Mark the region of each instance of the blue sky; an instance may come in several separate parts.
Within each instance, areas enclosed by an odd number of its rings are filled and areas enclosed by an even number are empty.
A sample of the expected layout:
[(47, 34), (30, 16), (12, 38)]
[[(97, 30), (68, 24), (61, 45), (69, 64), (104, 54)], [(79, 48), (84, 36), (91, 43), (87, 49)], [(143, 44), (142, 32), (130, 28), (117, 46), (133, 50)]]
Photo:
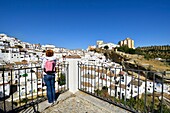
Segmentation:
[(90, 45), (95, 45), (97, 40), (102, 40), (107, 43), (111, 42), (112, 43), (117, 44), (119, 40), (123, 40), (127, 37), (129, 37), (135, 41), (135, 47), (141, 46), (162, 45), (170, 45), (170, 0), (0, 0), (1, 7), (0, 8), (0, 33), (4, 33), (10, 36), (16, 37), (22, 41), (32, 43), (48, 44), (52, 44), (58, 47), (64, 47), (70, 49), (86, 49)]

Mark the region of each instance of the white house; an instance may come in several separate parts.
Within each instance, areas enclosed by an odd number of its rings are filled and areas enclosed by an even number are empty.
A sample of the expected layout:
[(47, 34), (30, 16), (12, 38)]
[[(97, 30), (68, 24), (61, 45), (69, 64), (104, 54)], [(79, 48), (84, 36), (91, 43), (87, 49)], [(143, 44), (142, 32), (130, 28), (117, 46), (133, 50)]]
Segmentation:
[[(3, 84), (3, 81), (0, 81), (0, 98), (4, 97), (4, 96), (4, 92), (6, 97), (7, 96), (11, 95), (10, 94), (10, 85), (9, 81), (7, 81), (5, 80)], [(5, 88), (5, 92), (4, 91), (4, 87)], [(4, 86), (3, 87), (3, 85), (4, 85)]]
[(112, 43), (104, 43), (106, 44), (102, 44), (98, 45), (98, 48), (103, 48), (104, 50), (105, 46), (108, 46), (108, 50), (109, 48), (110, 50), (115, 48), (120, 46)]
[(81, 57), (81, 62), (84, 64), (92, 65), (96, 65), (99, 66), (100, 65), (101, 67), (102, 63), (103, 63), (107, 60), (106, 59), (104, 55), (92, 52), (88, 52), (86, 53), (85, 54), (85, 55)]
[(55, 45), (52, 45), (48, 44), (46, 45), (42, 45), (42, 49), (45, 50), (51, 49), (54, 50), (55, 49)]
[(25, 73), (21, 74), (20, 72), (20, 77), (18, 79), (18, 89), (17, 90), (19, 95), (22, 96), (26, 94), (28, 94), (28, 95), (32, 93), (36, 93), (37, 91), (37, 86), (38, 88), (37, 81), (37, 77), (35, 73), (32, 73), (28, 72), (30, 73)]
[[(5, 96), (9, 96), (10, 94), (10, 80), (8, 78), (8, 72), (6, 71), (4, 71), (4, 73), (1, 72), (0, 75), (0, 98), (4, 97), (4, 94), (6, 95)], [(4, 74), (4, 77), (3, 76), (1, 75)], [(3, 77), (4, 79), (3, 81)], [(4, 91), (5, 88), (5, 92)], [(3, 87), (3, 85), (4, 85), (4, 86)]]

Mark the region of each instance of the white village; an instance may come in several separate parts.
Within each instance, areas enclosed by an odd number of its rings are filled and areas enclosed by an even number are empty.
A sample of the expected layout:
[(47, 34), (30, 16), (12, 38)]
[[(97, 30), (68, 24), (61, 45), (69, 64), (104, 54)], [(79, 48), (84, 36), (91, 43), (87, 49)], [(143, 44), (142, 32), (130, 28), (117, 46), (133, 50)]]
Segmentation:
[[(122, 99), (141, 98), (143, 94), (152, 94), (153, 92), (158, 95), (158, 98), (161, 98), (161, 93), (164, 92), (164, 99), (170, 102), (170, 85), (166, 83), (162, 84), (159, 82), (150, 80), (144, 76), (135, 73), (131, 75), (127, 71), (123, 70), (123, 65), (120, 64), (107, 59), (105, 55), (101, 53), (97, 53), (93, 51), (90, 51), (90, 49), (95, 48), (103, 48), (107, 45), (109, 50), (121, 46), (116, 44), (110, 43), (103, 43), (103, 41), (97, 41), (97, 45), (88, 47), (87, 50), (76, 49), (78, 50), (71, 50), (64, 48), (60, 47), (56, 47), (50, 44), (44, 45), (36, 44), (32, 44), (25, 42), (23, 42), (17, 38), (11, 37), (5, 34), (0, 34), (0, 63), (1, 69), (7, 68), (9, 69), (0, 72), (0, 98), (3, 98), (5, 96), (10, 96), (10, 92), (13, 87), (10, 85), (15, 85), (15, 91), (13, 95), (13, 100), (16, 101), (20, 99), (24, 99), (25, 96), (30, 97), (34, 95), (41, 94), (43, 90), (46, 95), (46, 86), (43, 85), (43, 78), (41, 66), (42, 60), (45, 54), (45, 50), (50, 49), (54, 50), (54, 56), (56, 56), (57, 62), (59, 64), (69, 64), (69, 59), (79, 59), (76, 60), (80, 67), (79, 67), (81, 75), (79, 79), (80, 83), (79, 87), (83, 90), (89, 92), (94, 93), (98, 90), (100, 90), (104, 87), (108, 87), (108, 94), (117, 98)], [(63, 73), (67, 74), (65, 66), (58, 68), (56, 75)], [(58, 89), (64, 88), (69, 86), (63, 85), (58, 85), (58, 78), (56, 77), (55, 87)], [(70, 68), (74, 70), (78, 66), (76, 65)], [(127, 42), (132, 39), (126, 38)], [(14, 69), (11, 74), (10, 69)], [(7, 99), (10, 103), (11, 98)], [(41, 68), (32, 68), (37, 66)], [(77, 81), (73, 81), (72, 85), (73, 84)]]

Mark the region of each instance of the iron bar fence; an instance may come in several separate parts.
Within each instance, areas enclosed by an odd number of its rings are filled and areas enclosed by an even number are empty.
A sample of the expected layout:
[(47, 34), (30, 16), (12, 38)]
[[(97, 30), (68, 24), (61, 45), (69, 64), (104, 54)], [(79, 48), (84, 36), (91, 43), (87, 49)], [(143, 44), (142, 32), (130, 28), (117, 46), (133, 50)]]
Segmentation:
[(150, 113), (148, 112), (157, 113), (169, 113), (170, 109), (170, 83), (164, 79), (165, 73), (163, 72), (146, 71), (142, 70), (126, 69), (114, 67), (109, 67), (102, 65), (100, 66), (83, 64), (80, 62), (78, 62), (78, 78), (79, 83), (78, 88), (79, 90), (84, 92), (101, 99), (115, 105), (132, 112), (137, 112)]
[[(47, 99), (46, 94), (46, 87), (45, 83), (43, 79), (43, 75), (42, 68), (39, 66), (29, 67), (25, 67), (21, 66), (20, 68), (15, 68), (3, 66), (0, 69), (0, 113), (9, 113), (18, 112), (24, 109), (31, 107), (33, 107), (35, 113), (36, 112), (38, 111), (38, 107), (34, 107), (37, 106), (38, 106), (39, 103), (46, 100)], [(68, 90), (69, 90), (68, 81), (68, 63), (64, 62), (63, 63), (57, 64), (56, 67), (57, 68), (55, 80), (55, 87), (56, 93), (62, 93)]]

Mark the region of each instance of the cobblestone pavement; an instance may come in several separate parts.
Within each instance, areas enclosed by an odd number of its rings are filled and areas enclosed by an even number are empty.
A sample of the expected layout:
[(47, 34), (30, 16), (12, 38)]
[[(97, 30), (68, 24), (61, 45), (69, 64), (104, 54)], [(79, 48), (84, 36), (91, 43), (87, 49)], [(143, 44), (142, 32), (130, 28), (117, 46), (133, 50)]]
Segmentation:
[(71, 97), (66, 100), (61, 102), (60, 102), (54, 106), (49, 108), (42, 112), (45, 113), (110, 113), (106, 111), (101, 109), (102, 108), (97, 107), (86, 101), (79, 99), (81, 98), (75, 97)]
[[(5, 101), (7, 102), (5, 102), (5, 106), (6, 112), (7, 112), (11, 110), (12, 110), (12, 102)], [(4, 101), (0, 101), (0, 113), (3, 113), (4, 111)], [(13, 103), (13, 108), (14, 110), (17, 106), (16, 107)]]
[[(95, 97), (80, 91), (77, 91), (77, 92), (73, 94), (72, 92), (68, 91), (61, 94), (57, 94), (57, 99), (56, 103), (51, 106), (49, 104), (47, 100), (43, 101), (38, 104), (33, 105), (26, 109), (24, 109), (18, 113), (21, 113), (56, 113), (129, 113), (129, 112), (123, 109), (113, 105), (114, 104), (109, 104), (109, 103), (99, 99)], [(11, 102), (6, 102), (6, 106), (10, 107), (8, 108), (10, 109), (6, 108), (8, 112), (11, 108)], [(0, 113), (2, 113), (3, 107), (3, 101), (0, 101)]]
[(125, 110), (108, 103), (94, 97), (90, 96), (87, 94), (81, 92), (77, 92), (77, 93), (70, 96), (68, 98), (62, 99), (56, 103), (52, 106), (48, 107), (40, 112), (43, 113), (128, 113), (128, 111), (125, 111)]

